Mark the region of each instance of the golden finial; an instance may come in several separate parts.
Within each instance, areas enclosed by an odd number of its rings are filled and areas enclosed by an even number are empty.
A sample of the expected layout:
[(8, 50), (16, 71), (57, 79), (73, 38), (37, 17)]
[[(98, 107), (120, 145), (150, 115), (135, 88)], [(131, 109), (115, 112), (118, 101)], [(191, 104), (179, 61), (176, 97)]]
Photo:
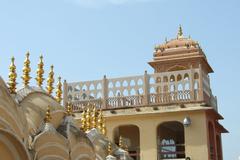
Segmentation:
[(48, 94), (51, 94), (54, 88), (53, 86), (54, 80), (54, 71), (53, 70), (54, 66), (52, 65), (50, 69), (49, 75), (47, 81), (47, 87), (46, 87)]
[(8, 86), (9, 89), (11, 94), (15, 94), (16, 92), (16, 85), (17, 85), (16, 81), (17, 75), (16, 71), (16, 67), (14, 63), (15, 59), (13, 56), (11, 59), (11, 63), (9, 69), (9, 80), (8, 84), (9, 88)]
[(44, 80), (43, 76), (44, 72), (44, 67), (43, 69), (44, 65), (43, 60), (43, 56), (41, 55), (39, 59), (38, 67), (37, 72), (37, 77), (34, 79), (37, 81), (37, 85), (40, 87), (42, 87), (43, 82)]
[(101, 133), (106, 136), (106, 128), (105, 119), (103, 117), (102, 129), (101, 128)]
[(86, 121), (86, 131), (89, 131), (91, 128), (91, 119), (90, 115), (91, 111), (90, 112), (90, 107), (88, 106), (86, 113), (86, 119), (85, 117)]
[(28, 86), (30, 79), (31, 79), (30, 74), (31, 70), (30, 66), (30, 62), (29, 58), (30, 54), (31, 53), (27, 52), (25, 62), (24, 60), (23, 75), (21, 78), (23, 79), (24, 86)]
[(122, 148), (123, 148), (123, 140), (121, 135), (119, 138), (119, 147)]
[(50, 107), (48, 106), (45, 117), (44, 121), (46, 122), (44, 123), (49, 123), (52, 118), (50, 112)]
[(179, 26), (177, 38), (183, 38), (183, 34), (182, 27), (180, 24)]
[(91, 128), (96, 128), (97, 126), (97, 110), (95, 106), (94, 106), (91, 113)]
[(100, 132), (102, 132), (103, 116), (101, 108), (98, 113), (97, 123), (97, 127)]
[(110, 141), (108, 144), (108, 155), (111, 155), (112, 150), (112, 146)]
[(84, 109), (81, 115), (81, 129), (84, 131), (86, 131), (86, 112)]
[(72, 116), (73, 114), (72, 110), (72, 106), (70, 102), (67, 103), (66, 112), (67, 116)]
[(56, 99), (58, 103), (61, 103), (62, 99), (62, 88), (61, 77), (58, 77), (58, 80), (56, 92)]

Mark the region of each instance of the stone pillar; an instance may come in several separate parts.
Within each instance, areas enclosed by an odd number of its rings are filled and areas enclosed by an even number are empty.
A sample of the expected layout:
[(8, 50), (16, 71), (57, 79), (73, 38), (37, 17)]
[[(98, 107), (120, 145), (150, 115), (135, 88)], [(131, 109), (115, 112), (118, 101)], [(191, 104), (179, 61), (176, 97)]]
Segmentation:
[(192, 101), (197, 100), (195, 98), (197, 97), (194, 89), (194, 79), (195, 81), (194, 76), (194, 70), (192, 64), (190, 68), (191, 72), (190, 70), (191, 74), (190, 72), (190, 88), (191, 94), (190, 92), (191, 100)]
[(67, 106), (66, 105), (68, 101), (68, 89), (67, 82), (68, 81), (64, 80), (63, 87), (63, 106)]
[(144, 96), (143, 103), (144, 105), (148, 105), (149, 103), (149, 77), (147, 73), (147, 71), (145, 71), (144, 76), (143, 82), (144, 92)]
[(198, 98), (199, 96), (198, 100), (201, 101), (205, 100), (204, 99), (204, 96), (203, 91), (204, 93), (203, 86), (203, 75), (202, 64), (199, 64), (199, 90), (198, 95), (199, 93)]
[(104, 75), (102, 82), (102, 106), (103, 108), (107, 108), (107, 104), (108, 92), (108, 81), (106, 77), (106, 75)]
[(147, 126), (145, 122), (145, 126), (139, 126), (140, 134), (140, 159), (143, 160), (157, 160), (157, 134), (156, 130), (157, 126), (153, 123), (150, 120)]

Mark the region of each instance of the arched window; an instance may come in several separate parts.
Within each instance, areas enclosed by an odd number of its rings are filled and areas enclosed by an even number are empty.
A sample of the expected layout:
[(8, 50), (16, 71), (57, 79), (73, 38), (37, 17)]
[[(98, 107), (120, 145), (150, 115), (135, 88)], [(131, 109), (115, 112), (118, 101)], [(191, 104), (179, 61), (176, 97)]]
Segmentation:
[(184, 131), (184, 127), (182, 123), (174, 121), (170, 122), (165, 122), (159, 125), (157, 129), (157, 134), (158, 154), (158, 160), (165, 159), (172, 159), (185, 158), (185, 148)]
[(175, 81), (175, 77), (176, 76), (172, 75), (170, 77), (170, 82), (174, 82)]

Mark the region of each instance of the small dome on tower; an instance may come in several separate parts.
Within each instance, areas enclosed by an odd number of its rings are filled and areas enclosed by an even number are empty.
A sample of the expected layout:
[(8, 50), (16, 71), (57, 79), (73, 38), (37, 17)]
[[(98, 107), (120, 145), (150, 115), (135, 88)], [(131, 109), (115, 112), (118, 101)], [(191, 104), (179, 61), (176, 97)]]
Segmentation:
[(155, 48), (155, 52), (157, 53), (162, 52), (162, 53), (166, 51), (174, 49), (176, 51), (177, 48), (183, 48), (187, 49), (196, 48), (200, 48), (198, 42), (193, 40), (192, 40), (190, 36), (188, 37), (184, 37), (183, 32), (181, 25), (180, 24), (178, 32), (177, 37), (168, 41), (166, 38), (166, 42), (163, 44), (157, 45)]

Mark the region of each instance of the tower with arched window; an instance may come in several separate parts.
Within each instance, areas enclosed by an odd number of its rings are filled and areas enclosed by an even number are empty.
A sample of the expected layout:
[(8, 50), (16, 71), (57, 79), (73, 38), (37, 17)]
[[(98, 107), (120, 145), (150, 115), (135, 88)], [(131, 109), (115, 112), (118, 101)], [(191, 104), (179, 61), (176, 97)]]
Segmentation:
[(124, 150), (129, 152), (134, 160), (208, 160), (222, 160), (221, 133), (228, 132), (218, 121), (224, 118), (218, 113), (217, 99), (212, 93), (209, 74), (214, 72), (209, 64), (207, 58), (198, 42), (189, 37), (184, 37), (181, 26), (175, 39), (167, 40), (164, 43), (156, 46), (153, 55), (153, 60), (148, 63), (155, 71), (151, 74), (146, 72), (142, 75), (116, 78), (109, 78), (105, 76), (99, 80), (70, 83), (65, 82), (64, 87), (64, 102), (71, 101), (74, 106), (75, 115), (77, 120), (81, 118), (81, 112), (88, 103), (94, 104), (97, 108), (102, 109), (106, 118), (107, 136)]

